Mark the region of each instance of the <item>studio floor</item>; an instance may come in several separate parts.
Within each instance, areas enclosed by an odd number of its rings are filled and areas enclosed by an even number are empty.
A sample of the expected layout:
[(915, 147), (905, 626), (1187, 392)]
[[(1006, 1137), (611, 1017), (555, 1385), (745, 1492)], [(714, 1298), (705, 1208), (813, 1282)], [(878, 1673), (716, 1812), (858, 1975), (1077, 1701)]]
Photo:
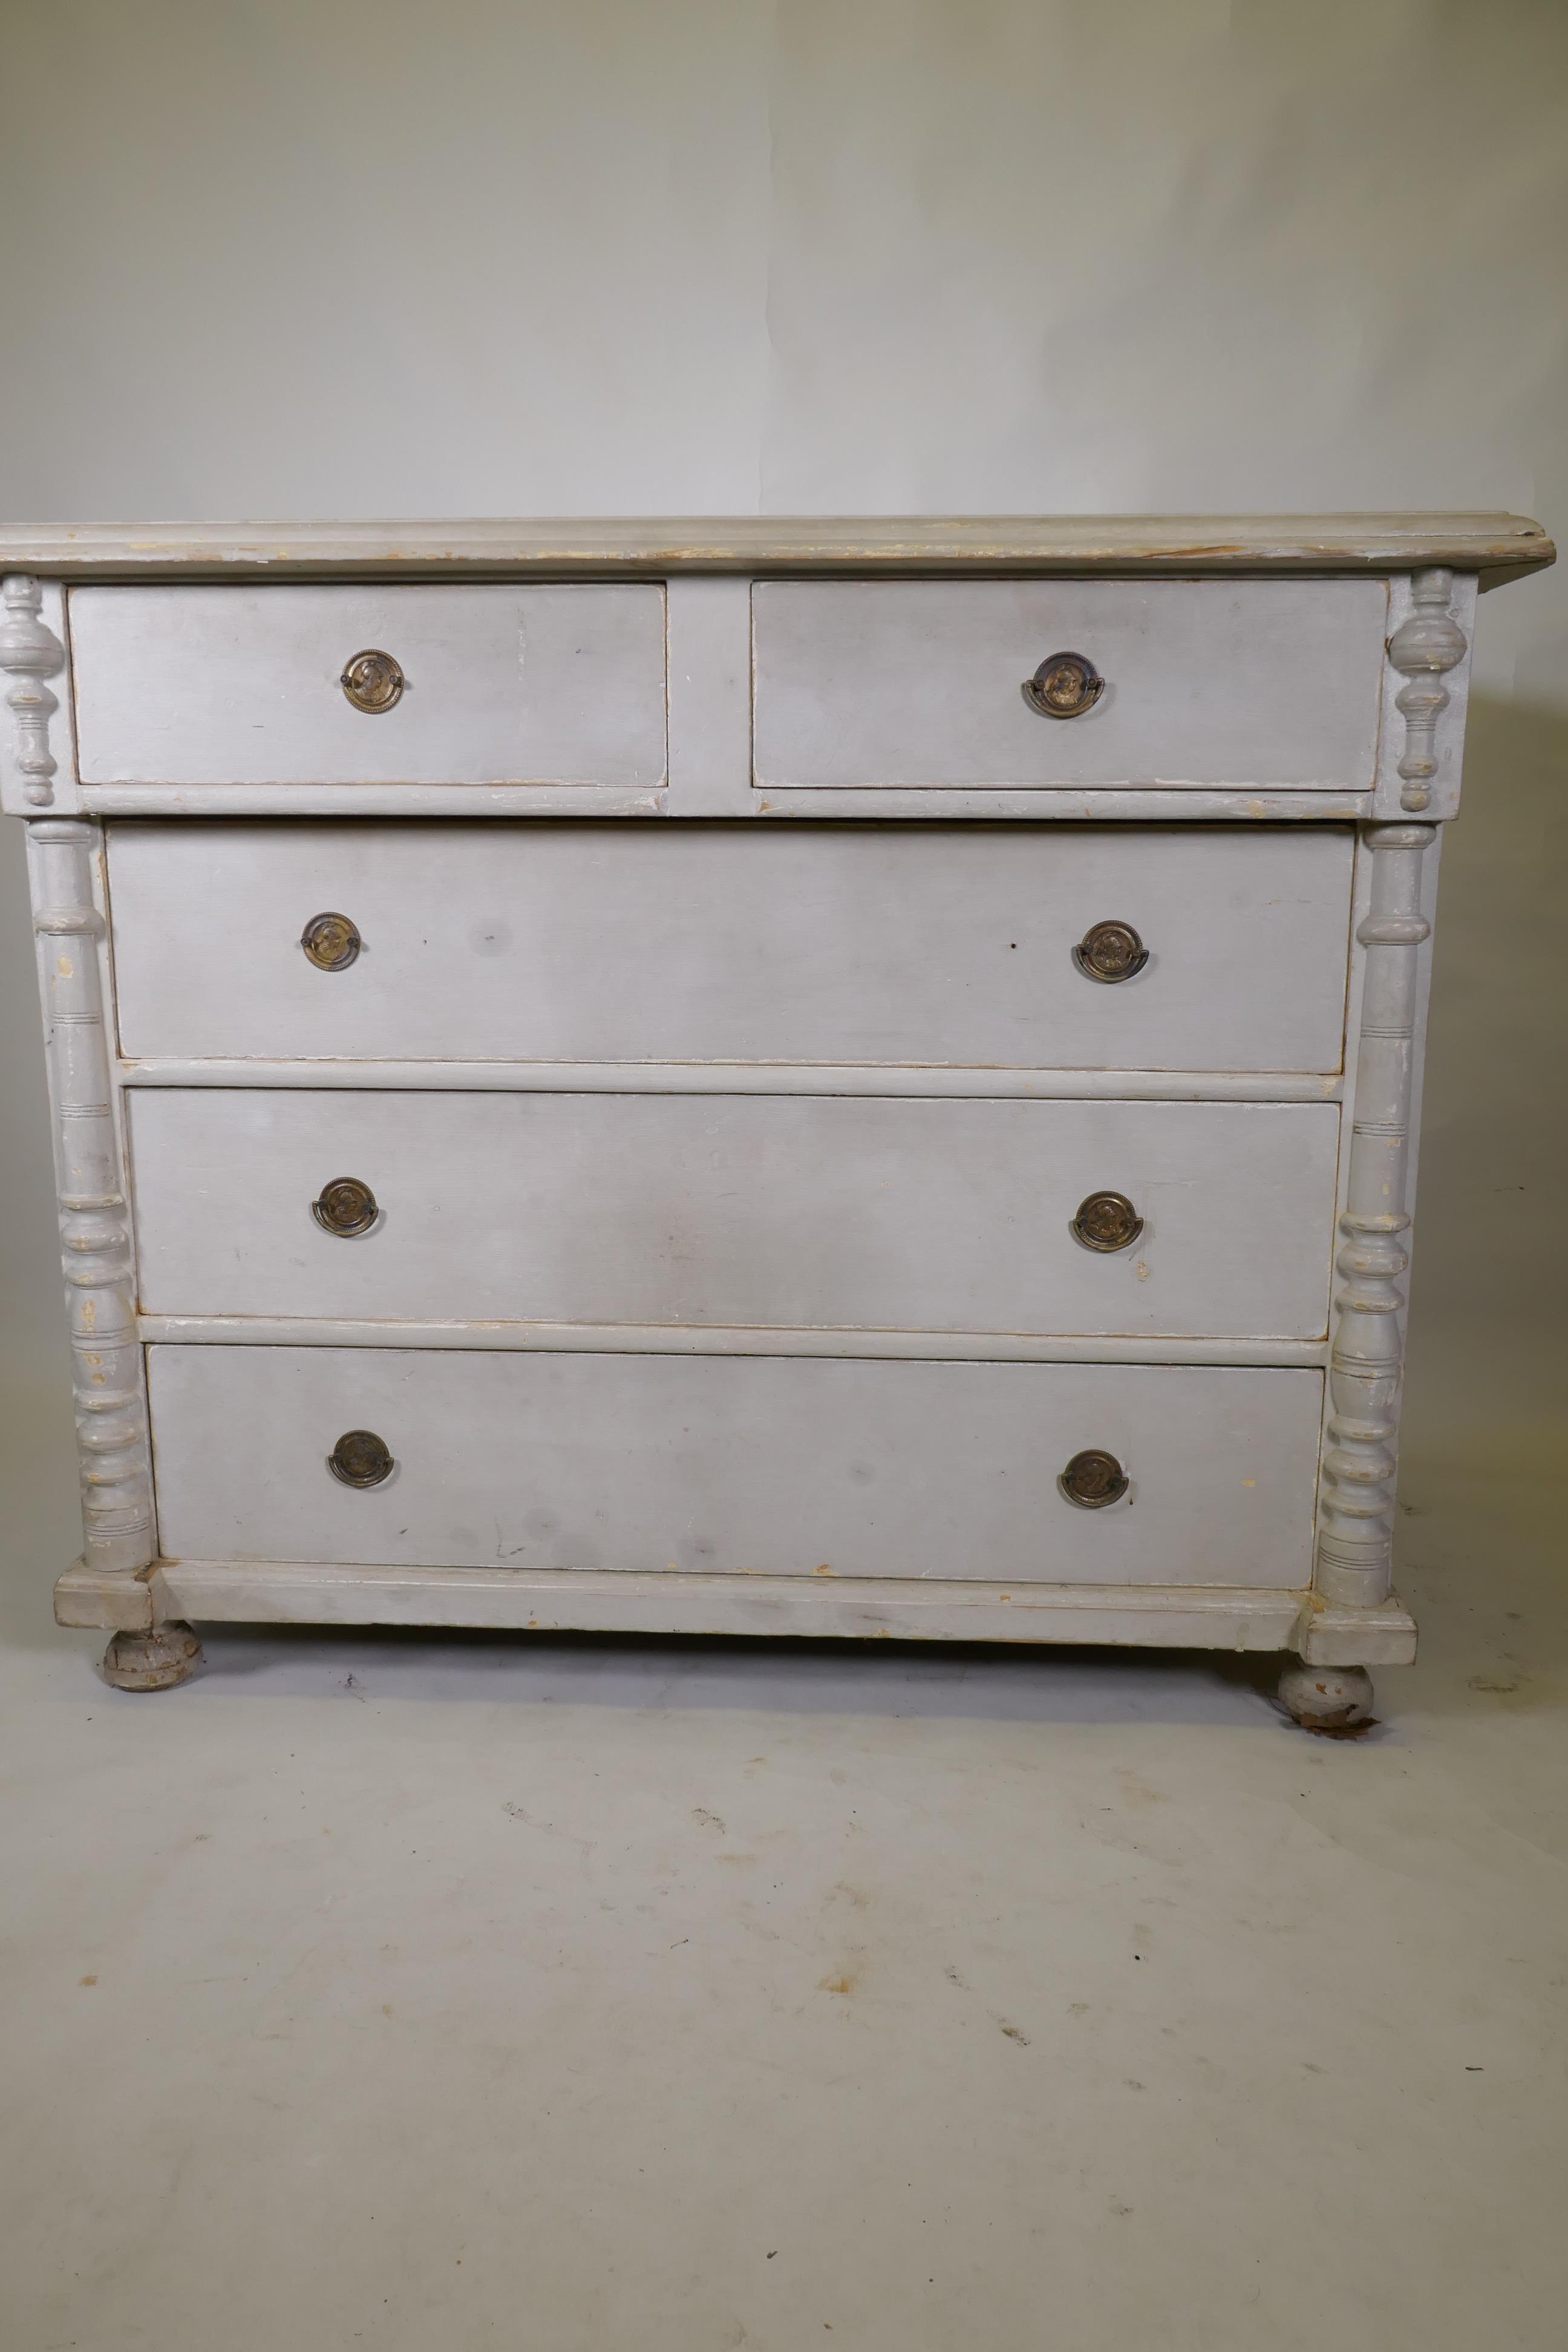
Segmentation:
[(9, 1461), (4, 1684), (5, 2342), (8, 2352), (428, 2352), (433, 2346), (576, 2352), (795, 2352), (822, 2340), (863, 2352), (1561, 2352), (1568, 2285), (1562, 2213), (1568, 1953), (1568, 1627), (1551, 1453), (1521, 1436), (1514, 1463), (1434, 1444), (1406, 1459), (1402, 1586), (1425, 1622), (1421, 1664), (1381, 1681), (1378, 1727), (1356, 1743), (1311, 1739), (1275, 1710), (1272, 1662), (1097, 1653), (208, 1633), (205, 1675), (172, 1695), (124, 1696), (97, 1678), (100, 1638), (52, 1628), (47, 1588), (72, 1543), (73, 1461), (58, 1402), (20, 1389), (3, 1420)]

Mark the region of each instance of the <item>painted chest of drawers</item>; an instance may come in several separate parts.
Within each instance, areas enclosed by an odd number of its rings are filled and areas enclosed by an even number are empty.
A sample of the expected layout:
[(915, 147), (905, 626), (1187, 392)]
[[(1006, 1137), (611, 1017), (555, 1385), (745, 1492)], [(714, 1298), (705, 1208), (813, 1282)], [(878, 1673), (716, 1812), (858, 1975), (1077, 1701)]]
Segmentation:
[(112, 1630), (106, 1671), (129, 1688), (178, 1681), (200, 1656), (188, 1621), (241, 1620), (1160, 1643), (1292, 1652), (1283, 1691), (1300, 1718), (1331, 1727), (1365, 1715), (1371, 1667), (1415, 1654), (1390, 1568), (1420, 1046), (1439, 830), (1456, 813), (1476, 592), (1552, 560), (1539, 527), (1502, 515), (1258, 520), (149, 528), (3, 533), (4, 805), (27, 824), (80, 1432), (85, 1551), (56, 1586), (61, 1622)]

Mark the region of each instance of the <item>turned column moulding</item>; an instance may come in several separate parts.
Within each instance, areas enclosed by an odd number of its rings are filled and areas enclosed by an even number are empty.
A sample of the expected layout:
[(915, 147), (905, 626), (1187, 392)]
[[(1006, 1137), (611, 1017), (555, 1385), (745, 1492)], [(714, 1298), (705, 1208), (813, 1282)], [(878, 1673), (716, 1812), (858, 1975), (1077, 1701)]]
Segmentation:
[(1389, 640), (1388, 654), (1392, 666), (1410, 681), (1395, 696), (1395, 706), (1405, 720), (1406, 740), (1397, 771), (1403, 782), (1400, 804), (1405, 811), (1419, 814), (1430, 805), (1431, 782), (1437, 772), (1436, 726), (1451, 698), (1440, 679), (1462, 661), (1468, 650), (1467, 638), (1448, 610), (1454, 578), (1450, 569), (1436, 568), (1415, 572), (1411, 583), (1413, 610)]
[(65, 665), (64, 646), (41, 619), (42, 591), (37, 579), (15, 573), (0, 583), (5, 617), (0, 623), (0, 667), (18, 679), (5, 698), (15, 719), (15, 758), (27, 804), (47, 809), (52, 804), (58, 763), (49, 749), (49, 722), (59, 708), (58, 699), (43, 681), (58, 674)]
[[(157, 1557), (152, 1459), (142, 1350), (138, 1331), (131, 1213), (114, 1112), (101, 950), (106, 926), (95, 902), (94, 872), (101, 849), (100, 827), (77, 820), (44, 819), (29, 826), (47, 1062), (55, 1120), (58, 1204), (69, 1326), (80, 1481), (84, 1568), (121, 1592), (113, 1606), (134, 1618), (150, 1613), (141, 1575)], [(164, 1635), (186, 1640), (176, 1672), (112, 1645), (104, 1668), (109, 1680), (126, 1688), (158, 1688), (188, 1674), (200, 1652), (184, 1627)]]
[(1345, 1207), (1338, 1222), (1342, 1241), (1334, 1264), (1340, 1280), (1329, 1377), (1331, 1410), (1322, 1467), (1315, 1591), (1328, 1602), (1376, 1608), (1391, 1590), (1407, 1246), (1407, 1189), (1415, 1022), (1420, 997), (1417, 957), (1431, 927), (1421, 910), (1423, 857), (1437, 835), (1433, 824), (1369, 826), (1364, 836), (1373, 859), (1372, 904), (1355, 934), (1367, 955)]
[(83, 822), (37, 822), (30, 830), (36, 869), (36, 911), (50, 1080), (55, 1110), (59, 1223), (68, 1305), (81, 1474), (85, 1556), (91, 1567), (133, 1573), (154, 1557), (152, 1471), (141, 1348), (138, 1339), (129, 1209), (114, 1119), (99, 949), (105, 927), (94, 903), (93, 871), (100, 828)]

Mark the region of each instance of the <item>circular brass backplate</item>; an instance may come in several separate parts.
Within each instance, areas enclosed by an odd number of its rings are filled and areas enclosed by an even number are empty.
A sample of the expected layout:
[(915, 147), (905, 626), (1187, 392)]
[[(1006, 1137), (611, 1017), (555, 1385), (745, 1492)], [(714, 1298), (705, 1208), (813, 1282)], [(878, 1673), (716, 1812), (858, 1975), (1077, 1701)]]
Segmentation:
[(1149, 953), (1133, 926), (1115, 919), (1094, 923), (1072, 950), (1073, 961), (1086, 976), (1103, 983), (1115, 983), (1132, 977), (1148, 963)]
[(1115, 1455), (1099, 1449), (1087, 1449), (1074, 1454), (1058, 1478), (1058, 1489), (1067, 1500), (1082, 1508), (1101, 1508), (1118, 1500), (1127, 1492), (1130, 1481)]
[(1070, 1223), (1070, 1231), (1082, 1246), (1096, 1253), (1113, 1254), (1131, 1246), (1143, 1232), (1143, 1221), (1129, 1199), (1116, 1192), (1102, 1191), (1085, 1197)]
[(362, 950), (362, 937), (353, 920), (342, 913), (327, 911), (317, 915), (307, 921), (299, 942), (309, 958), (318, 968), (329, 971), (342, 971), (353, 963)]
[(395, 1467), (394, 1459), (383, 1439), (372, 1431), (352, 1430), (342, 1434), (326, 1461), (328, 1469), (340, 1482), (356, 1488), (370, 1488), (385, 1481)]
[(1073, 652), (1058, 652), (1047, 656), (1023, 687), (1024, 698), (1037, 713), (1054, 719), (1070, 719), (1083, 714), (1093, 707), (1104, 691), (1106, 681), (1088, 657)]
[(331, 1181), (311, 1205), (312, 1215), (323, 1230), (336, 1236), (350, 1237), (367, 1232), (378, 1219), (378, 1205), (372, 1189), (360, 1180), (347, 1177)]
[(364, 649), (352, 657), (342, 671), (340, 682), (348, 699), (358, 710), (373, 715), (383, 713), (396, 706), (407, 682), (395, 658), (379, 649)]

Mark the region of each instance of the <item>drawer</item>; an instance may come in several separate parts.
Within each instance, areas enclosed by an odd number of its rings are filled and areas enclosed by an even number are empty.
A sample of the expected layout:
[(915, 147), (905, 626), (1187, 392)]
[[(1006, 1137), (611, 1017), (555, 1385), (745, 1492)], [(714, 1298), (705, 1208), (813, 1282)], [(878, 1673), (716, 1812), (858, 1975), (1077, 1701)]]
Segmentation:
[[(460, 1352), (155, 1345), (147, 1353), (163, 1550), (176, 1559), (1002, 1580), (1290, 1587), (1308, 1583), (1322, 1375), (1314, 1370)], [(1081, 1449), (1111, 1453), (1131, 1482), (1121, 1499), (1091, 1510), (1064, 1500), (1057, 1476)], [(377, 1434), (396, 1465), (381, 1486), (343, 1486), (326, 1466), (341, 1435), (357, 1429)]]
[[(88, 784), (587, 782), (630, 788), (657, 787), (664, 781), (666, 730), (664, 597), (658, 585), (449, 585), (85, 587), (69, 596), (80, 777)], [(391, 656), (405, 683), (388, 707), (365, 710), (352, 702), (342, 680), (348, 664), (367, 650)]]
[[(1325, 1330), (1339, 1118), (1338, 1107), (696, 1095), (420, 1094), (144, 1089), (129, 1094), (142, 1304), (149, 1313), (498, 1322), (813, 1327), (988, 1332), (1317, 1337)], [(1143, 1223), (1124, 1248), (1102, 1252), (1075, 1238), (1070, 1223), (1088, 1195), (1120, 1192)], [(310, 1205), (344, 1177), (364, 1189), (343, 1205), (349, 1233), (325, 1230)]]
[[(1133, 581), (761, 582), (753, 588), (754, 780), (761, 788), (1208, 786), (1371, 791), (1373, 781), (1387, 604), (1380, 581)], [(1081, 656), (1104, 682), (1097, 699), (1071, 718), (1044, 716), (1027, 702), (1022, 688), (1055, 654)]]
[[(119, 822), (109, 832), (121, 1044), (128, 1056), (502, 1060), (531, 1062), (788, 1062), (888, 1066), (1333, 1072), (1342, 1063), (1352, 860), (1349, 828), (504, 824), (204, 822)], [(1085, 977), (1071, 950), (1098, 921), (1131, 923), (1148, 951), (1144, 967), (1112, 985)], [(350, 918), (363, 947), (342, 970), (319, 970), (300, 945), (306, 923), (325, 910)]]

